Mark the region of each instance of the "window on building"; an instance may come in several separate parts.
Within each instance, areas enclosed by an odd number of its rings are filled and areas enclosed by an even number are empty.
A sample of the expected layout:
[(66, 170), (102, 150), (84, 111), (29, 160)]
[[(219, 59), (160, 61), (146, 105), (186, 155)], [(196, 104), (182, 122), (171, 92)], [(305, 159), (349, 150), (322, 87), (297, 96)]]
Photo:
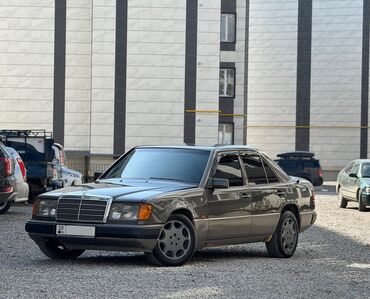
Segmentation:
[(234, 97), (235, 76), (235, 70), (233, 69), (228, 69), (224, 68), (226, 69), (220, 69), (219, 82), (219, 96), (222, 97)]
[(221, 34), (220, 38), (221, 42), (235, 43), (235, 33), (236, 21), (235, 14), (223, 13), (221, 15), (221, 31), (220, 29)]
[(220, 123), (219, 126), (219, 136), (218, 143), (224, 145), (229, 145), (233, 144), (234, 136), (234, 124), (232, 123)]

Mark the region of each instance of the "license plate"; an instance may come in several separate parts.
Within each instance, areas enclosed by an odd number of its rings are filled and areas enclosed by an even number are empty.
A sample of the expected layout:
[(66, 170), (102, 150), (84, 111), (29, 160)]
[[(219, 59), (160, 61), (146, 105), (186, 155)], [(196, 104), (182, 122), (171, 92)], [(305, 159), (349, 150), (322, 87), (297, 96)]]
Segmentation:
[(95, 235), (95, 227), (85, 226), (62, 225), (57, 225), (56, 228), (56, 235), (69, 236), (77, 236), (94, 237)]

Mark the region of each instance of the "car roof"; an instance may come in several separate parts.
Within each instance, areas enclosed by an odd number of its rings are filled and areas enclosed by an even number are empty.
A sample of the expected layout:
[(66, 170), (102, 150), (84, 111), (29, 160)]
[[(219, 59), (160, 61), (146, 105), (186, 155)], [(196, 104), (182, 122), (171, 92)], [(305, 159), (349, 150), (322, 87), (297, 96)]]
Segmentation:
[(352, 161), (357, 162), (363, 163), (366, 162), (370, 163), (370, 159), (356, 159)]
[(134, 148), (157, 148), (178, 149), (185, 149), (198, 150), (202, 150), (216, 152), (228, 151), (245, 150), (252, 150), (257, 151), (257, 149), (253, 147), (246, 145), (220, 145), (206, 146), (186, 145), (178, 145), (170, 146), (172, 145), (163, 146), (155, 145), (157, 146), (145, 145), (143, 146), (138, 146)]
[(312, 152), (306, 151), (290, 151), (292, 152), (288, 152), (277, 154), (277, 157), (282, 158), (288, 158), (292, 157), (296, 158), (300, 157), (311, 158), (312, 158), (316, 155)]

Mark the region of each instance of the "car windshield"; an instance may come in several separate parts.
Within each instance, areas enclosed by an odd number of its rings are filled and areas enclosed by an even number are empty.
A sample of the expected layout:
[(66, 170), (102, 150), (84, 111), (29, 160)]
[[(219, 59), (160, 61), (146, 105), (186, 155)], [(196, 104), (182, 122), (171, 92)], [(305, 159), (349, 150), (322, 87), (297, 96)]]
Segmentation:
[(198, 185), (200, 182), (209, 159), (210, 151), (203, 150), (187, 149), (161, 148), (138, 148), (130, 152), (122, 159), (108, 172), (101, 177), (99, 181), (119, 178), (124, 179), (134, 179), (180, 181)]
[(370, 177), (370, 163), (364, 163), (362, 166), (361, 176), (364, 177)]

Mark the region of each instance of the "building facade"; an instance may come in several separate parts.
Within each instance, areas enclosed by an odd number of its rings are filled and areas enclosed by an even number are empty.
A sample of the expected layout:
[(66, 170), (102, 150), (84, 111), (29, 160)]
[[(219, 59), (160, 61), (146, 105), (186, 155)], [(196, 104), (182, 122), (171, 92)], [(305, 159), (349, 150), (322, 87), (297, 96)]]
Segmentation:
[(45, 129), (53, 132), (55, 140), (63, 144), (70, 155), (77, 160), (85, 157), (109, 160), (136, 145), (147, 144), (212, 144), (223, 143), (246, 144), (262, 149), (273, 157), (278, 153), (297, 149), (314, 151), (320, 160), (326, 174), (337, 171), (351, 159), (368, 157), (369, 63), (369, 28), (370, 4), (368, 0), (3, 0), (0, 5), (0, 129)]

